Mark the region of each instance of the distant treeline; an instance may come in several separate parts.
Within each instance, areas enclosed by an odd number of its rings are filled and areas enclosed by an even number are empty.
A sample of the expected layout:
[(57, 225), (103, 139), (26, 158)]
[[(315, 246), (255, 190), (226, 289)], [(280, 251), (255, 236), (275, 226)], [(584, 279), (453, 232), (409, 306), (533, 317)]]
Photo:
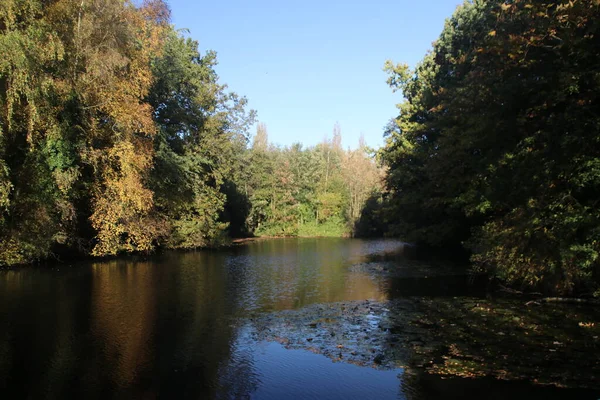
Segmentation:
[(183, 37), (170, 23), (170, 12), (164, 1), (150, 0), (140, 4), (121, 0), (5, 0), (0, 8), (0, 228), (0, 265), (13, 265), (66, 254), (112, 255), (123, 252), (149, 251), (156, 248), (192, 248), (222, 244), (232, 235), (270, 234), (274, 235), (321, 234), (343, 234), (351, 231), (364, 201), (380, 186), (379, 172), (363, 144), (357, 151), (343, 151), (338, 127), (333, 139), (310, 149), (269, 147), (264, 126), (260, 125), (253, 147), (248, 149), (249, 127), (255, 123), (255, 112), (247, 109), (246, 99), (228, 91), (215, 74), (216, 53), (200, 54), (197, 42)]
[[(243, 219), (230, 215), (232, 227), (243, 226), (251, 233), (273, 236), (344, 236), (365, 231), (359, 223), (360, 212), (370, 198), (380, 198), (384, 174), (370, 155), (372, 151), (368, 149), (361, 136), (357, 150), (343, 150), (340, 124), (334, 126), (332, 137), (313, 147), (303, 149), (300, 143), (286, 149), (269, 145), (265, 124), (259, 124), (251, 147), (246, 153), (244, 166), (234, 180), (237, 184), (236, 190), (247, 203), (243, 205), (235, 202), (235, 192), (228, 192), (232, 202), (231, 210), (248, 210)], [(231, 232), (236, 236), (244, 232)]]
[(464, 246), (471, 251), (475, 268), (526, 288), (559, 292), (600, 295), (600, 97), (600, 2), (596, 0), (546, 1), (520, 0), (475, 0), (465, 2), (446, 23), (444, 30), (431, 50), (414, 70), (400, 64), (386, 63), (390, 87), (403, 91), (406, 101), (399, 105), (400, 115), (390, 123), (387, 133), (387, 143), (380, 155), (388, 168), (386, 200), (370, 213), (384, 219), (386, 234), (433, 246)]

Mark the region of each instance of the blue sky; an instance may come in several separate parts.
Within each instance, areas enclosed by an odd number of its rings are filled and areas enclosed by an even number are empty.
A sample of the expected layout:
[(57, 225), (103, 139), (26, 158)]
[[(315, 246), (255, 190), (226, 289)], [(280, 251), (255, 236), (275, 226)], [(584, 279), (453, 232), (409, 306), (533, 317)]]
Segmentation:
[(349, 1), (327, 0), (281, 1), (253, 0), (171, 0), (172, 19), (177, 28), (187, 28), (191, 37), (199, 41), (201, 52), (211, 48), (218, 53), (219, 64), (216, 69), (222, 83), (227, 83), (230, 89), (248, 98), (250, 107), (258, 111), (258, 120), (267, 124), (270, 141), (285, 146), (298, 142), (311, 146), (331, 135), (336, 121), (340, 123), (344, 147), (356, 147), (360, 133), (364, 134), (367, 144), (376, 148), (383, 143), (383, 129), (388, 120), (397, 114), (395, 104), (401, 102), (401, 95), (392, 93), (385, 83), (386, 77), (382, 67), (386, 58), (413, 66), (422, 58), (441, 32), (445, 20), (463, 0), (377, 0)]

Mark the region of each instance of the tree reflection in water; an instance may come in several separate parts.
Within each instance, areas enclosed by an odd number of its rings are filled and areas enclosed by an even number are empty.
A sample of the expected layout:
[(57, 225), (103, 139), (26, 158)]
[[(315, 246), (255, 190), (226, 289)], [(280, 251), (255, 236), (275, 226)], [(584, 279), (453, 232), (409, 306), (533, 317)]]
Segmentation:
[[(505, 306), (488, 315), (474, 305), (488, 301), (467, 285), (465, 276), (446, 272), (441, 276), (432, 275), (434, 265), (392, 255), (403, 243), (388, 240), (324, 239), (287, 239), (256, 242), (222, 251), (170, 252), (146, 258), (136, 257), (52, 268), (32, 268), (0, 272), (0, 387), (7, 398), (104, 399), (114, 397), (137, 398), (237, 398), (274, 396), (282, 378), (304, 382), (317, 375), (320, 387), (288, 386), (297, 393), (330, 394), (325, 397), (351, 397), (372, 382), (379, 382), (373, 393), (379, 397), (420, 399), (443, 394), (446, 398), (487, 387), (490, 393), (531, 393), (531, 397), (565, 395), (560, 390), (478, 379), (443, 380), (424, 374), (425, 357), (414, 357), (419, 349), (436, 358), (434, 364), (451, 372), (447, 359), (463, 361), (483, 356), (485, 367), (520, 371), (512, 363), (485, 358), (484, 349), (504, 354), (518, 352), (512, 344), (536, 347), (535, 339), (526, 343), (512, 336), (493, 336), (500, 324), (517, 317), (526, 327), (552, 326), (552, 315)], [(356, 367), (347, 363), (364, 360), (371, 366), (396, 368), (402, 363), (409, 367), (398, 381), (398, 372)], [(581, 340), (569, 335), (553, 340), (567, 344), (570, 337), (588, 347), (587, 355), (597, 353), (597, 342)], [(572, 345), (557, 350), (546, 362), (565, 360)], [(596, 316), (577, 311), (568, 320), (596, 321)], [(317, 350), (330, 358), (301, 351), (287, 351), (285, 347)], [(478, 339), (491, 338), (490, 346), (477, 347)], [(367, 353), (351, 352), (363, 345)], [(586, 335), (593, 335), (596, 328), (586, 328)], [(580, 351), (576, 358), (587, 360)], [(598, 367), (590, 364), (588, 372)], [(287, 346), (295, 340), (298, 346)], [(546, 334), (559, 334), (559, 329)]]

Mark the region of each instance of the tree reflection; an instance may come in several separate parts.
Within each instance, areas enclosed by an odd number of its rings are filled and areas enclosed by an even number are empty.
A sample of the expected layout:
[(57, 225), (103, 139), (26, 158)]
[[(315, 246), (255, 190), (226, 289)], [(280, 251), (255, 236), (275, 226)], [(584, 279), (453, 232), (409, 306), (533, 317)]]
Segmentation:
[(229, 373), (237, 385), (224, 384), (222, 377), (228, 370), (241, 371), (248, 362), (241, 357), (231, 360), (238, 333), (238, 326), (231, 317), (232, 307), (228, 300), (229, 296), (235, 296), (235, 289), (227, 285), (227, 273), (220, 255), (208, 253), (173, 253), (149, 262), (115, 260), (93, 264), (62, 275), (58, 270), (25, 270), (0, 274), (0, 313), (3, 317), (0, 333), (0, 385), (13, 398), (103, 398), (117, 394), (129, 398), (173, 397), (178, 398), (209, 398), (228, 397), (231, 391), (251, 392), (254, 387), (249, 374)]
[(371, 250), (368, 242), (354, 240), (329, 238), (316, 240), (287, 239), (259, 241), (244, 248), (242, 254), (230, 261), (230, 270), (245, 274), (239, 282), (245, 289), (253, 292), (250, 296), (244, 296), (244, 299), (252, 299), (252, 304), (247, 304), (243, 307), (260, 311), (272, 311), (301, 308), (312, 304), (367, 299), (385, 300), (388, 296), (371, 277), (366, 274), (356, 273), (350, 270), (351, 265), (365, 259), (365, 254)]
[(96, 341), (102, 347), (102, 355), (113, 365), (111, 377), (117, 387), (126, 387), (136, 383), (151, 367), (154, 355), (153, 333), (157, 300), (154, 280), (155, 269), (150, 263), (134, 263), (118, 261), (113, 261), (106, 263), (97, 263), (92, 265), (93, 277), (92, 295), (91, 328)]

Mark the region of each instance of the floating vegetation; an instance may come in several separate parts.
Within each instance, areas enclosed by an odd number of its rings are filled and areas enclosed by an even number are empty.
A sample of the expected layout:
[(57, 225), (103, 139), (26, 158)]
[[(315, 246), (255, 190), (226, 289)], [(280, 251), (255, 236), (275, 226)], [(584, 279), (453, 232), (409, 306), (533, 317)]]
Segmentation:
[(462, 297), (446, 298), (430, 298), (414, 297), (381, 302), (361, 301), (314, 305), (301, 309), (254, 315), (250, 320), (257, 340), (274, 340), (291, 349), (305, 349), (327, 356), (335, 362), (345, 362), (377, 368), (423, 369), (430, 373), (444, 376), (475, 377), (491, 377), (508, 380), (525, 380), (540, 384), (570, 387), (600, 389), (600, 331), (598, 310), (593, 307), (554, 304), (540, 307), (526, 307), (521, 301), (502, 299), (494, 301)]

